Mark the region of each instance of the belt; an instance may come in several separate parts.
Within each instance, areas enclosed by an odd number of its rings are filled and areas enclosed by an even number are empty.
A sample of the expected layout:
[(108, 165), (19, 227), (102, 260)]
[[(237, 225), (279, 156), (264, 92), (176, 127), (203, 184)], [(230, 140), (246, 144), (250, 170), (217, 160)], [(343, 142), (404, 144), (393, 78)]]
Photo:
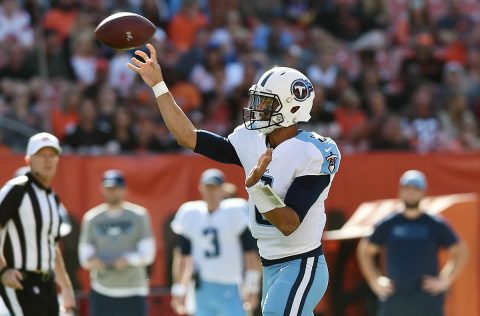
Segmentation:
[(44, 271), (21, 271), (23, 278), (24, 281), (29, 281), (34, 282), (45, 283), (50, 281), (54, 279), (54, 275), (53, 271), (46, 272)]

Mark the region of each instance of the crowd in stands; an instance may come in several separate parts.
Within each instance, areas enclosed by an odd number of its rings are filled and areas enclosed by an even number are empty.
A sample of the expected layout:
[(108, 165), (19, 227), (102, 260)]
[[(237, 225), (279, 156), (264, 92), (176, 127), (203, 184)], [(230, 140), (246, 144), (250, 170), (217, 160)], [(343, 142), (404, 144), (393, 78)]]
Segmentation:
[(60, 138), (67, 152), (82, 154), (154, 153), (180, 150), (161, 120), (152, 91), (126, 66), (134, 52), (112, 50), (95, 40), (94, 29), (99, 22), (112, 13), (120, 11), (136, 12), (150, 19), (159, 28), (152, 39), (168, 86), (178, 103), (198, 128), (226, 135), (242, 122), (242, 108), (247, 105), (249, 88), (264, 71), (275, 65), (294, 67), (305, 73), (313, 82), (316, 95), (311, 120), (305, 128), (336, 139), (344, 154), (384, 150), (427, 152), (466, 152), (480, 149), (480, 2), (475, 0), (176, 0), (4, 0), (0, 2), (0, 154), (24, 152), (28, 137), (38, 131), (50, 131)]

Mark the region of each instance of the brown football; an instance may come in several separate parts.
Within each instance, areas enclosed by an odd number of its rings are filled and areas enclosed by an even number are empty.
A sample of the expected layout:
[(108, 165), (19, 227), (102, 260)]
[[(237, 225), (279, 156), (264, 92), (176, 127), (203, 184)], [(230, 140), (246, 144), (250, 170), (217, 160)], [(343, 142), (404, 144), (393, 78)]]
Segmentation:
[(135, 48), (146, 44), (154, 34), (156, 30), (156, 28), (154, 24), (146, 18), (138, 14), (127, 12), (120, 12), (109, 16), (102, 21), (97, 27), (95, 31), (96, 38), (105, 45), (115, 49), (126, 50)]

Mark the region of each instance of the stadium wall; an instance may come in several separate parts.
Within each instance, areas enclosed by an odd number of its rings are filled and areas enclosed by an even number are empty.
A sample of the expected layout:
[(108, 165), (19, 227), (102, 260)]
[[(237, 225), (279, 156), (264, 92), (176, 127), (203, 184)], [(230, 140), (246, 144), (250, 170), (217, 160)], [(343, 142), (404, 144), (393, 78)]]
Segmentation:
[[(99, 188), (103, 171), (112, 168), (121, 169), (126, 175), (128, 190), (128, 200), (146, 207), (150, 212), (157, 239), (158, 254), (152, 269), (151, 281), (154, 286), (167, 286), (169, 281), (168, 272), (171, 236), (166, 228), (171, 217), (180, 205), (185, 201), (199, 198), (198, 187), (198, 178), (204, 169), (214, 167), (221, 169), (226, 173), (228, 181), (238, 185), (238, 196), (247, 197), (243, 188), (244, 174), (242, 168), (217, 163), (195, 154), (163, 154), (165, 155), (125, 156), (64, 156), (61, 160), (57, 176), (54, 182), (54, 188), (64, 203), (77, 227), (84, 213), (89, 209), (102, 202)], [(347, 219), (362, 202), (396, 197), (398, 179), (406, 169), (418, 169), (426, 173), (429, 183), (427, 195), (442, 195), (455, 193), (480, 192), (480, 153), (455, 155), (430, 154), (420, 155), (409, 153), (369, 153), (342, 157), (340, 171), (334, 181), (327, 204), (327, 210), (340, 210)], [(24, 164), (23, 156), (5, 156), (1, 158), (0, 180), (2, 184), (12, 177), (16, 169)], [(88, 289), (88, 279), (86, 273), (80, 270), (76, 276), (83, 289)], [(69, 254), (76, 256), (75, 244), (70, 243)], [(325, 252), (334, 254), (336, 249), (330, 249), (327, 241)], [(462, 227), (455, 227), (461, 231)]]

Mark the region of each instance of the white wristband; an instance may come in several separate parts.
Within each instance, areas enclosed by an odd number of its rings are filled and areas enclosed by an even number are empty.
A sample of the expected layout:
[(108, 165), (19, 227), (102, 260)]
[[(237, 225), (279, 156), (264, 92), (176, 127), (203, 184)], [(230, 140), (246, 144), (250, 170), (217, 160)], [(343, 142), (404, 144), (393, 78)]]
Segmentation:
[(246, 189), (249, 194), (250, 198), (252, 199), (260, 213), (264, 213), (272, 210), (276, 208), (285, 207), (285, 204), (280, 198), (272, 189), (268, 184), (266, 185), (260, 182), (259, 182), (251, 187)]
[(168, 92), (170, 92), (169, 91), (164, 81), (161, 81), (152, 87), (152, 89), (156, 98)]
[(244, 289), (246, 293), (251, 294), (249, 293), (256, 294), (260, 292), (260, 275), (259, 271), (255, 270), (251, 269), (253, 270), (248, 270), (245, 272)]
[(177, 284), (173, 284), (171, 288), (171, 295), (174, 296), (185, 296), (187, 292), (187, 290), (186, 286), (182, 285), (183, 284), (175, 283)]

